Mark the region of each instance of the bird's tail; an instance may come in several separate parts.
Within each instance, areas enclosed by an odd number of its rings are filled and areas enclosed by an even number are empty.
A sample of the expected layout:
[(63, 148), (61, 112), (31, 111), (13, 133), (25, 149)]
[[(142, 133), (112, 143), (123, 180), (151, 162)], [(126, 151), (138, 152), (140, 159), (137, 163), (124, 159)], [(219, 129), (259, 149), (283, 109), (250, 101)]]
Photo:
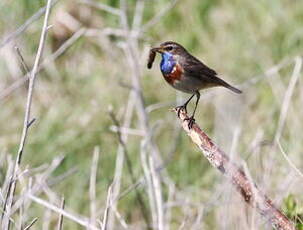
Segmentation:
[(217, 80), (216, 78), (218, 84), (221, 86), (222, 86), (234, 92), (234, 93), (241, 94), (242, 92), (242, 91), (235, 87), (229, 84), (223, 80), (217, 77), (216, 76)]
[(237, 88), (234, 87), (228, 84), (223, 86), (229, 89), (235, 93), (240, 94), (243, 92)]

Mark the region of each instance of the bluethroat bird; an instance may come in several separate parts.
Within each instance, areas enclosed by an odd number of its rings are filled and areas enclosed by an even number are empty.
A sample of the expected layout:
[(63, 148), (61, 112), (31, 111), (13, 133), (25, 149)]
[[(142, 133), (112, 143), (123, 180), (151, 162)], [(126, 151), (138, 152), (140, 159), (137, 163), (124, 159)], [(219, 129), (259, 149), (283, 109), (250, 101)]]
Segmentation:
[(151, 68), (156, 55), (156, 53), (160, 53), (162, 57), (160, 65), (160, 69), (164, 78), (170, 85), (176, 89), (186, 93), (193, 94), (182, 106), (177, 106), (178, 112), (178, 116), (182, 108), (186, 111), (187, 105), (196, 94), (196, 101), (194, 110), (192, 115), (188, 119), (189, 121), (188, 126), (190, 130), (195, 120), (194, 117), (196, 110), (200, 97), (200, 90), (204, 89), (218, 86), (222, 86), (238, 94), (242, 93), (242, 91), (232, 86), (223, 80), (218, 77), (216, 71), (210, 68), (193, 56), (182, 46), (176, 42), (168, 41), (163, 43), (159, 47), (155, 47), (150, 50), (150, 54), (149, 59), (147, 66), (149, 68)]

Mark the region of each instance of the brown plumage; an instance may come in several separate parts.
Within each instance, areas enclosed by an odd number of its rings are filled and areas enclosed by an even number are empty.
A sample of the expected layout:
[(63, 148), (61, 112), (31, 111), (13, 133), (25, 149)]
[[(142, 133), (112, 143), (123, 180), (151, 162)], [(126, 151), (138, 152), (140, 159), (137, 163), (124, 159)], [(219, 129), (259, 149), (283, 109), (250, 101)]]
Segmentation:
[(151, 68), (155, 57), (156, 51), (162, 55), (162, 60), (160, 64), (160, 68), (163, 75), (166, 81), (173, 87), (178, 90), (188, 93), (193, 94), (185, 104), (179, 107), (186, 109), (186, 107), (189, 102), (195, 94), (197, 96), (196, 105), (193, 114), (189, 120), (189, 127), (191, 127), (194, 121), (194, 116), (200, 97), (199, 91), (203, 89), (219, 86), (224, 87), (236, 93), (242, 93), (242, 91), (234, 87), (225, 81), (218, 77), (216, 71), (212, 69), (207, 66), (202, 62), (192, 55), (181, 45), (175, 42), (170, 41), (162, 43), (159, 47), (152, 48), (150, 52), (148, 64), (148, 68)]

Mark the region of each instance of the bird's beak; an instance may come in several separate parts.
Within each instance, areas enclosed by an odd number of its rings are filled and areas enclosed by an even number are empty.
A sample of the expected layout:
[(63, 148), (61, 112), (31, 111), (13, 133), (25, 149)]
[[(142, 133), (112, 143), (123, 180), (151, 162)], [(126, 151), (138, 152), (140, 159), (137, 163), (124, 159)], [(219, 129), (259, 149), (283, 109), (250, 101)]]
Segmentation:
[(152, 48), (152, 51), (160, 53), (163, 53), (164, 51), (165, 50), (161, 47), (156, 47)]

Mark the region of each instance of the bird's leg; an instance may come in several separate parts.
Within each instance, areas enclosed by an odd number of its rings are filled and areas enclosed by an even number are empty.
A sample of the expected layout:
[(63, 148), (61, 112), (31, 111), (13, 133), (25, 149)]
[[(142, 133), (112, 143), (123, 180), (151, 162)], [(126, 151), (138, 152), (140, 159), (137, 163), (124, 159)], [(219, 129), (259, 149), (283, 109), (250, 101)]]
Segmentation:
[(187, 109), (186, 108), (188, 103), (189, 103), (196, 93), (194, 93), (183, 105), (179, 106), (178, 105), (175, 109), (179, 112), (177, 113), (178, 117), (180, 117), (180, 113), (183, 108), (187, 113)]
[(197, 98), (194, 110), (192, 116), (189, 117), (184, 120), (188, 120), (188, 128), (191, 129), (195, 121), (194, 117), (198, 104), (200, 99), (200, 95), (199, 91), (195, 91), (197, 92), (193, 95), (196, 95)]
[(197, 98), (194, 110), (192, 117), (194, 117), (198, 104), (200, 99), (200, 95), (199, 91), (196, 91), (196, 94)]

